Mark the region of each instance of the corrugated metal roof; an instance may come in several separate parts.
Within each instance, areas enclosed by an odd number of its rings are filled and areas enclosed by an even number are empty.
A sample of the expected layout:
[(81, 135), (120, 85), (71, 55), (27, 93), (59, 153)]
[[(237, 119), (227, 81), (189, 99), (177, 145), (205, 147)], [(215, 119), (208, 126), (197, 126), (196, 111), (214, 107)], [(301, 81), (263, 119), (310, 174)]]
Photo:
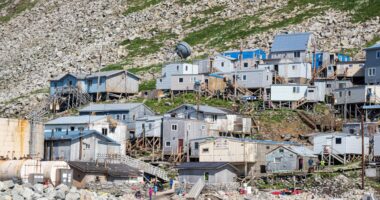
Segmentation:
[(153, 121), (160, 120), (164, 117), (162, 116), (146, 116), (144, 117), (138, 118), (137, 121)]
[(115, 144), (120, 145), (119, 143), (113, 140), (107, 136), (103, 135), (100, 133), (94, 130), (84, 130), (82, 133), (79, 131), (58, 132), (45, 132), (44, 136), (45, 138), (45, 140), (74, 140), (79, 138), (82, 137), (91, 136), (89, 135), (95, 134), (105, 139), (107, 142)]
[(377, 43), (367, 48), (364, 49), (366, 50), (379, 49), (380, 49), (380, 42)]
[(86, 75), (87, 74), (83, 74), (69, 73), (64, 73), (66, 74), (61, 74), (49, 80), (53, 81), (57, 81), (60, 80), (64, 77), (68, 75), (70, 75), (78, 79), (85, 79)]
[(109, 71), (99, 72), (93, 73), (89, 75), (88, 74), (86, 78), (94, 78), (99, 76), (102, 77), (106, 77), (114, 75), (119, 73), (126, 72), (123, 70), (111, 70), (113, 71)]
[(204, 142), (207, 142), (212, 141), (218, 139), (224, 139), (233, 140), (241, 142), (250, 142), (254, 143), (269, 144), (287, 145), (296, 145), (298, 146), (299, 144), (294, 142), (282, 141), (263, 140), (257, 140), (244, 138), (226, 137), (214, 137), (210, 136), (212, 137), (206, 137), (194, 139), (192, 139), (193, 141), (205, 139), (208, 140)]
[(113, 111), (128, 111), (133, 109), (139, 106), (144, 105), (143, 103), (127, 103), (123, 104), (91, 104), (82, 109), (78, 110), (81, 112), (96, 112)]
[(287, 148), (297, 154), (304, 157), (317, 157), (312, 150), (304, 146), (288, 146), (285, 148)]
[(92, 123), (99, 120), (106, 118), (108, 116), (100, 115), (82, 115), (80, 116), (72, 116), (62, 117), (49, 121), (44, 125), (56, 125), (61, 124), (59, 125), (68, 124), (83, 124)]
[(284, 34), (276, 35), (274, 39), (274, 41), (272, 45), (271, 52), (280, 52), (295, 51), (299, 51), (306, 50), (311, 33), (295, 33), (291, 34)]
[(72, 169), (73, 168), (77, 169), (82, 172), (87, 173), (105, 173), (112, 176), (117, 177), (128, 177), (133, 176), (138, 177), (136, 176), (141, 176), (141, 173), (139, 169), (130, 167), (130, 166), (124, 164), (108, 163), (106, 168), (103, 163), (89, 162), (72, 161), (68, 163)]
[[(228, 114), (227, 109), (222, 109), (210, 106), (205, 105), (201, 105), (200, 104), (199, 109), (200, 112), (209, 113), (223, 115)], [(192, 104), (182, 104), (182, 105), (176, 108), (169, 111), (167, 112), (170, 113), (175, 110), (184, 106), (187, 106), (192, 108), (196, 110), (197, 110), (197, 106)]]

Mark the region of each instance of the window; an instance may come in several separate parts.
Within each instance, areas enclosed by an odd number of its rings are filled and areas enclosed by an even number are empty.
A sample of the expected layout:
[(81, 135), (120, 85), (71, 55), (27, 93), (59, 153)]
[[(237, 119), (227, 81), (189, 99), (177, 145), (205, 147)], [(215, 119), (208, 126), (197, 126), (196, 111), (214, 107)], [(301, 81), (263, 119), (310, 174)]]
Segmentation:
[(377, 51), (376, 52), (376, 59), (380, 59), (380, 50), (379, 50)]
[(217, 119), (217, 115), (212, 115), (212, 120), (214, 123)]
[(207, 183), (209, 179), (209, 172), (205, 172), (204, 175), (204, 179)]
[(88, 85), (92, 85), (92, 79), (91, 79), (87, 81), (88, 83)]
[(165, 144), (166, 147), (170, 147), (171, 145), (171, 143), (167, 141)]
[(224, 67), (224, 62), (221, 62), (221, 67)]
[(197, 142), (194, 143), (194, 147), (197, 151), (199, 148), (199, 143)]
[(63, 130), (60, 128), (56, 128), (56, 132), (61, 132)]
[(345, 88), (346, 87), (346, 83), (339, 83), (338, 87), (340, 88), (338, 89)]
[(284, 152), (284, 149), (279, 149), (279, 152), (282, 153)]
[(342, 91), (339, 92), (339, 97), (342, 97)]
[(268, 81), (269, 80), (269, 76), (266, 76), (266, 80)]
[(326, 88), (331, 88), (331, 84), (326, 84)]
[(209, 149), (207, 148), (203, 148), (202, 151), (204, 153), (208, 153), (209, 151)]
[(246, 68), (248, 67), (248, 63), (245, 62), (244, 65), (245, 69)]
[(368, 76), (375, 76), (376, 74), (376, 69), (374, 68), (368, 68)]
[(182, 83), (183, 82), (183, 78), (179, 78), (179, 83)]
[(135, 120), (136, 116), (135, 118), (135, 114), (134, 116), (133, 114), (132, 119)]
[(110, 129), (110, 133), (115, 133), (116, 128), (115, 127), (111, 127)]
[(152, 128), (152, 124), (150, 122), (149, 124), (148, 127), (149, 125), (149, 130), (153, 129)]
[(335, 143), (338, 144), (342, 144), (342, 138), (335, 138)]
[(281, 161), (281, 157), (275, 157), (274, 160), (275, 163), (280, 163)]
[(270, 148), (270, 146), (266, 146), (266, 149), (269, 150)]
[(348, 91), (348, 96), (351, 96), (351, 91)]
[(296, 70), (296, 66), (294, 64), (292, 67), (292, 70)]
[(123, 121), (124, 120), (126, 120), (126, 115), (124, 113), (122, 116)]
[(179, 71), (179, 66), (177, 64), (177, 71)]
[(71, 80), (70, 82), (69, 80), (69, 86), (72, 86), (73, 85)]
[(70, 126), (70, 131), (74, 131), (75, 129), (75, 127), (73, 125), (71, 128)]
[(106, 128), (102, 128), (102, 135), (107, 135), (108, 133), (108, 129)]
[(203, 124), (201, 127), (202, 130), (205, 130), (206, 128), (205, 124), (204, 126)]
[(298, 87), (293, 87), (293, 93), (299, 93), (300, 92), (300, 88)]
[(117, 121), (118, 120), (120, 120), (120, 115), (118, 113), (116, 116)]
[(243, 75), (242, 79), (245, 81), (247, 79), (246, 75)]
[(162, 82), (162, 79), (160, 79), (160, 82)]
[(54, 88), (57, 88), (57, 83), (54, 83)]
[(314, 90), (309, 89), (308, 92), (310, 93), (314, 93)]
[(188, 66), (186, 64), (185, 69), (185, 71), (188, 71)]
[(300, 52), (298, 51), (296, 52), (294, 52), (294, 56), (295, 58), (299, 58), (300, 56)]
[(177, 131), (177, 127), (178, 129), (177, 124), (172, 124), (171, 127), (172, 132), (173, 131)]
[(90, 149), (90, 144), (85, 144), (85, 149)]

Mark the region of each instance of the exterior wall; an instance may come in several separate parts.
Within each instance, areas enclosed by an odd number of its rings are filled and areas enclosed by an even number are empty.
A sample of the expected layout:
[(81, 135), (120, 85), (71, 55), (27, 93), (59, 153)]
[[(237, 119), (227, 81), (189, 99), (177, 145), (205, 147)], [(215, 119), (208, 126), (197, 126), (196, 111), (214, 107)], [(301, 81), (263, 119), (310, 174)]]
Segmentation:
[[(323, 135), (318, 135), (313, 138), (314, 149), (313, 147), (314, 154), (320, 154), (323, 150), (325, 145), (328, 145), (330, 149), (333, 149), (334, 154), (361, 154), (361, 136), (354, 136), (356, 135), (349, 136), (343, 135), (321, 134)], [(368, 154), (369, 142), (369, 138), (365, 136), (364, 144), (365, 142), (365, 154)], [(341, 144), (337, 144), (336, 142), (336, 138), (341, 138)]]
[(71, 81), (71, 86), (73, 87), (77, 86), (77, 82), (78, 82), (77, 78), (71, 75), (72, 74), (67, 74), (59, 80), (54, 80), (50, 81), (50, 95), (53, 95), (55, 93), (56, 89), (56, 88), (69, 87)]
[(144, 129), (143, 126), (145, 127), (145, 137), (157, 137), (161, 138), (162, 120), (162, 119), (149, 120), (145, 120), (141, 119), (142, 120), (137, 120), (136, 123), (135, 136), (138, 137), (142, 137)]
[[(361, 135), (361, 123), (357, 122), (358, 123), (353, 122), (355, 123), (347, 123), (343, 124), (342, 131), (342, 132), (351, 134), (356, 135)], [(376, 134), (379, 133), (379, 129), (378, 124), (377, 122), (364, 122), (364, 133), (366, 136), (371, 135), (371, 136)]]
[(376, 134), (378, 135), (374, 135), (374, 156), (380, 156), (380, 134)]
[[(307, 93), (308, 86), (306, 85), (293, 85), (289, 84), (287, 85), (272, 85), (271, 88), (271, 101), (297, 101), (304, 97), (306, 97)], [(292, 88), (297, 88), (295, 89), (294, 89)]]
[(232, 167), (228, 166), (227, 168), (221, 169), (180, 169), (179, 172), (179, 182), (185, 182), (188, 184), (194, 184), (200, 179), (206, 180), (205, 179), (205, 172), (209, 173), (208, 179), (207, 183), (228, 183), (235, 182), (237, 177), (236, 173), (234, 173)]
[(222, 92), (225, 90), (226, 86), (226, 81), (225, 83), (224, 78), (219, 78), (211, 76), (208, 76), (207, 79), (207, 89), (213, 92), (219, 91)]
[[(180, 152), (186, 152), (188, 142), (193, 139), (209, 136), (209, 128), (208, 124), (202, 121), (185, 119), (169, 118), (164, 118), (163, 125), (163, 151), (164, 155), (176, 154)], [(179, 149), (179, 140), (183, 140), (183, 149)], [(172, 129), (173, 124), (177, 126), (176, 130)]]
[(245, 146), (243, 141), (237, 141), (229, 140), (225, 138), (219, 138), (214, 141), (207, 141), (199, 145), (199, 161), (202, 162), (245, 162), (243, 161), (250, 162), (257, 162), (257, 143), (247, 142), (246, 141)]
[[(347, 104), (354, 103), (379, 103), (380, 100), (379, 100), (378, 96), (380, 96), (380, 86), (376, 85), (365, 85), (367, 86), (351, 87), (352, 88), (339, 89), (334, 91), (335, 105), (339, 105), (347, 103)], [(371, 90), (371, 92), (368, 91)]]
[(87, 86), (88, 84), (87, 91), (89, 93), (106, 92), (106, 77), (100, 77), (99, 82), (99, 88), (98, 85), (98, 77), (93, 77), (95, 78), (90, 78), (86, 79), (87, 81)]
[(268, 70), (251, 70), (249, 71), (238, 71), (237, 74), (239, 78), (238, 78), (237, 82), (239, 86), (246, 88), (264, 88), (269, 87), (272, 83), (273, 73)]
[(199, 73), (198, 69), (198, 65), (195, 65), (187, 63), (171, 63), (173, 64), (169, 64), (162, 68), (161, 77), (156, 80), (156, 88), (158, 89), (165, 90), (169, 90), (171, 87), (171, 76), (174, 75), (194, 74), (198, 74)]
[(334, 90), (339, 89), (352, 87), (353, 85), (351, 81), (347, 80), (321, 80), (323, 81), (316, 80), (314, 83), (315, 86), (317, 86), (319, 91), (320, 95), (333, 95)]
[(227, 72), (225, 73), (233, 72), (234, 70), (234, 64), (232, 60), (222, 56), (216, 56), (212, 62), (212, 69), (215, 69), (220, 72)]
[[(279, 148), (271, 152), (266, 156), (267, 166), (267, 170), (268, 172), (285, 171), (291, 171), (298, 170), (298, 155), (284, 148)], [(280, 152), (280, 149), (284, 150), (282, 151), (284, 152)], [(277, 158), (280, 161), (276, 161)]]
[(121, 73), (107, 78), (106, 81), (106, 92), (117, 93), (128, 93), (130, 94), (139, 92), (138, 91), (138, 87), (139, 83), (138, 79), (125, 72), (126, 73)]
[[(202, 84), (204, 84), (205, 80), (205, 79), (204, 75), (199, 75), (193, 74), (195, 75), (172, 75), (171, 78), (171, 84), (170, 89), (174, 91), (179, 91), (194, 90), (195, 88), (195, 84), (197, 81), (201, 83)], [(184, 82), (180, 82), (179, 79), (182, 79), (183, 81)]]
[(324, 102), (325, 99), (323, 98), (325, 97), (323, 91), (320, 91), (319, 87), (315, 86), (309, 86), (307, 90), (307, 93), (306, 98), (308, 101), (315, 102)]
[(285, 63), (281, 64), (281, 62), (278, 67), (278, 75), (288, 80), (288, 82), (296, 82), (297, 78), (311, 79), (312, 74), (311, 69), (311, 64), (309, 63), (303, 62), (301, 63)]
[[(38, 157), (43, 158), (44, 156), (44, 128), (43, 124), (37, 123), (33, 129), (33, 134), (31, 131), (31, 125), (29, 121), (20, 119), (16, 119), (0, 118), (0, 137), (2, 138), (0, 141), (0, 156), (5, 158), (7, 157), (11, 158), (16, 157), (16, 158), (25, 157), (30, 154), (38, 154)], [(33, 141), (32, 148), (31, 145), (32, 140)]]
[[(376, 54), (379, 50), (380, 52), (380, 48), (376, 48), (378, 49), (367, 49), (366, 52), (365, 72), (365, 83), (368, 84), (379, 84), (380, 82), (380, 58), (376, 58)], [(373, 68), (375, 69), (375, 73), (373, 76), (369, 76), (369, 69), (371, 69)]]
[(290, 51), (288, 52), (271, 52), (270, 57), (272, 59), (291, 59), (295, 61), (296, 62), (310, 62), (312, 59), (312, 54), (305, 51), (298, 51), (296, 52), (300, 52), (300, 57), (296, 58), (295, 56), (294, 58), (294, 51)]
[(346, 62), (341, 62), (336, 65), (336, 74), (337, 76), (354, 77), (364, 77), (364, 63), (356, 63), (350, 62), (344, 63)]

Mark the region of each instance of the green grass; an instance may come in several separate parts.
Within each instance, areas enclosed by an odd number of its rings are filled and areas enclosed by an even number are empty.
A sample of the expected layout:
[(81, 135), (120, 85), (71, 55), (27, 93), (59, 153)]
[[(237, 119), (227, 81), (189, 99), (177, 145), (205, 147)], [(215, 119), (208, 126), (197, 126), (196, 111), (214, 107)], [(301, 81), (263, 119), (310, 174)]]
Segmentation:
[(286, 118), (293, 117), (297, 116), (297, 114), (294, 110), (286, 109), (280, 109), (278, 110), (266, 110), (262, 112), (257, 113), (259, 116), (259, 121), (270, 123), (278, 123), (283, 122)]
[(148, 72), (156, 73), (161, 71), (160, 70), (162, 69), (162, 64), (158, 63), (160, 64), (155, 64), (144, 67), (136, 67), (128, 69), (129, 72), (136, 74), (140, 74)]
[(106, 71), (118, 70), (122, 70), (125, 68), (123, 67), (124, 65), (120, 63), (116, 64), (112, 64), (105, 67), (99, 70), (103, 72)]
[(170, 39), (176, 37), (176, 35), (171, 33), (165, 32), (160, 32), (151, 38), (144, 39), (142, 38), (136, 38), (133, 40), (125, 40), (120, 44), (123, 46), (128, 50), (128, 56), (131, 57), (144, 56), (155, 53), (160, 50), (165, 40)]
[[(192, 104), (196, 104), (196, 95), (192, 93), (186, 93), (188, 94), (183, 94), (179, 95), (174, 98), (174, 101), (171, 101), (171, 98), (167, 98), (159, 100), (150, 100), (138, 99), (135, 101), (140, 102), (144, 101), (145, 104), (157, 113), (162, 114), (183, 104), (187, 103)], [(232, 107), (232, 102), (223, 100), (221, 99), (207, 99), (203, 97), (201, 97), (200, 102), (200, 104), (205, 105), (213, 106), (217, 107), (230, 108)]]
[(0, 0), (0, 10), (5, 9), (6, 9), (6, 15), (4, 16), (0, 16), (0, 23), (3, 23), (8, 21), (19, 14), (28, 9), (32, 8), (38, 1), (39, 0), (30, 1), (32, 0), (20, 0), (17, 4), (13, 5), (11, 5), (10, 1)]
[(160, 3), (163, 0), (128, 0), (127, 4), (128, 8), (127, 9), (124, 13), (124, 15), (126, 15), (143, 10), (149, 7)]
[(365, 47), (369, 47), (375, 44), (380, 41), (380, 35), (375, 35), (377, 36), (373, 36), (375, 37), (371, 39), (373, 40), (371, 40), (365, 44)]
[(38, 94), (45, 93), (49, 93), (50, 89), (49, 91), (49, 88), (40, 88), (42, 89), (37, 89), (31, 92), (31, 94)]
[(226, 7), (227, 6), (221, 5), (217, 5), (219, 6), (215, 6), (205, 10), (201, 12), (201, 14), (210, 15), (215, 14), (217, 12), (223, 11)]
[(154, 79), (150, 80), (148, 80), (143, 82), (139, 84), (139, 91), (152, 90), (156, 89), (156, 80)]
[(177, 0), (174, 2), (182, 6), (196, 3), (198, 0)]

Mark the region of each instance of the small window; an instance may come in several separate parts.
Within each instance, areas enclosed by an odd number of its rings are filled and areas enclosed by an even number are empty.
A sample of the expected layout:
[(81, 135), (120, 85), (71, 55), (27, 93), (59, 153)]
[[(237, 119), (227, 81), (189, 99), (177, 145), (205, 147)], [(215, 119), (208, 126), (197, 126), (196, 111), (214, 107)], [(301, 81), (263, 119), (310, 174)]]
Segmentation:
[(57, 83), (54, 83), (54, 88), (57, 88)]
[(340, 88), (338, 89), (345, 88), (346, 88), (346, 83), (339, 83), (338, 87)]
[(183, 82), (183, 78), (179, 78), (179, 83), (182, 83)]
[(269, 76), (266, 76), (266, 80), (268, 81), (269, 80)]
[(351, 91), (348, 91), (348, 96), (351, 96)]
[(339, 97), (342, 97), (342, 91), (339, 92)]
[(314, 93), (314, 90), (310, 90), (312, 89), (308, 90), (309, 93)]
[(295, 58), (299, 58), (300, 56), (300, 52), (298, 51), (296, 52), (294, 52), (294, 56)]
[(70, 131), (74, 131), (75, 129), (75, 127), (73, 125), (71, 128), (70, 126)]
[(111, 127), (110, 129), (110, 133), (115, 133), (116, 128), (115, 127)]
[(376, 53), (376, 59), (380, 59), (380, 51), (379, 49)]
[(209, 149), (207, 148), (203, 148), (202, 151), (204, 153), (208, 153), (209, 151)]
[(134, 116), (133, 114), (132, 119), (135, 120), (136, 116), (135, 118), (135, 114)]
[(177, 71), (179, 71), (179, 66), (177, 64)]
[(224, 67), (224, 62), (221, 62), (221, 67)]
[(194, 143), (194, 147), (197, 151), (199, 148), (199, 143), (197, 142)]
[(296, 66), (294, 64), (292, 67), (292, 70), (296, 70)]
[(122, 119), (125, 120), (126, 120), (126, 115), (124, 115), (126, 114), (122, 115)]
[(188, 71), (188, 66), (186, 64), (185, 69), (185, 71)]
[(162, 79), (160, 79), (160, 82), (162, 82)]
[(213, 122), (217, 121), (217, 115), (212, 115), (212, 120)]
[(206, 128), (205, 124), (204, 126), (203, 124), (201, 127), (202, 130), (205, 130)]
[(108, 129), (106, 128), (102, 128), (102, 135), (107, 135), (108, 133)]
[(376, 74), (376, 69), (374, 68), (368, 68), (368, 76), (375, 76)]
[(270, 148), (270, 146), (266, 146), (266, 149), (269, 150)]
[(177, 127), (178, 129), (177, 124), (172, 124), (171, 127), (172, 132), (173, 131), (177, 131)]
[(171, 143), (167, 141), (165, 144), (166, 147), (170, 147), (171, 145)]
[(150, 122), (149, 124), (148, 127), (149, 125), (149, 130), (153, 129), (152, 128), (152, 124)]
[(85, 144), (85, 149), (90, 149), (91, 145), (90, 147), (90, 144)]
[(92, 79), (91, 79), (87, 81), (88, 83), (88, 85), (92, 85)]
[(331, 84), (326, 84), (326, 88), (331, 88)]
[(244, 81), (247, 79), (246, 75), (242, 75), (244, 76), (242, 77)]
[(117, 121), (118, 120), (120, 120), (120, 115), (118, 113), (116, 116)]
[(299, 93), (300, 91), (299, 87), (293, 87), (293, 93)]
[(275, 157), (274, 160), (275, 163), (280, 163), (281, 161), (281, 157)]
[(279, 149), (279, 152), (282, 153), (284, 152), (284, 149)]
[(338, 144), (342, 144), (342, 138), (335, 138), (335, 143)]
[(248, 67), (248, 63), (246, 61), (244, 64), (245, 69), (246, 68)]
[(56, 128), (56, 132), (61, 132), (63, 130), (60, 128)]

